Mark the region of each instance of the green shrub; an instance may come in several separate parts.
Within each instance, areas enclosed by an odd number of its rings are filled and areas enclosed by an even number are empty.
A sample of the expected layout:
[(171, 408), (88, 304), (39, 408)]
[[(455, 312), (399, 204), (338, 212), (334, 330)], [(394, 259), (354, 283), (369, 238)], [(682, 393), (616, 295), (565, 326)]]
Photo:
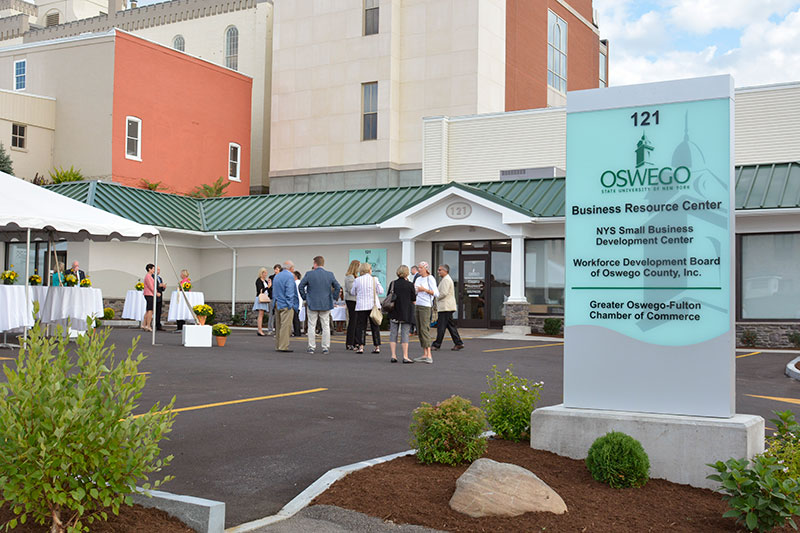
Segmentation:
[(740, 344), (745, 347), (752, 347), (756, 346), (758, 340), (757, 333), (753, 330), (743, 330), (740, 340)]
[(237, 314), (233, 314), (231, 317), (231, 325), (236, 326), (243, 326), (245, 323), (245, 319), (243, 315)]
[(106, 320), (113, 320), (115, 317), (115, 310), (109, 307), (105, 307), (104, 310), (103, 319)]
[(775, 433), (771, 436), (766, 438), (766, 449), (763, 455), (776, 458), (776, 463), (783, 467), (774, 473), (775, 477), (780, 481), (790, 478), (796, 480), (800, 479), (800, 424), (798, 424), (792, 411), (773, 412), (779, 417), (769, 421), (777, 426)]
[(217, 180), (210, 184), (203, 184), (195, 188), (189, 195), (189, 196), (197, 198), (204, 198), (223, 197), (226, 188), (230, 185), (230, 181), (225, 180), (223, 177), (219, 177)]
[(517, 442), (530, 438), (530, 426), (531, 414), (539, 400), (543, 382), (534, 382), (514, 375), (512, 371), (514, 365), (510, 365), (504, 373), (500, 373), (496, 366), (492, 367), (492, 374), (487, 377), (489, 392), (481, 392), (482, 406), (492, 429), (498, 436), (504, 439)]
[[(144, 480), (143, 489), (149, 490), (148, 476), (169, 464), (173, 456), (160, 459), (159, 442), (171, 429), (175, 414), (171, 412), (175, 398), (164, 408), (156, 404), (142, 416), (132, 416), (146, 379), (137, 369), (144, 355), (133, 356), (136, 339), (123, 360), (115, 360), (114, 347), (105, 347), (110, 329), (97, 330), (91, 335), (79, 335), (73, 355), (60, 327), (56, 337), (46, 337), (37, 322), (20, 350), (15, 369), (3, 366), (7, 381), (0, 384), (0, 480), (3, 499), (16, 516), (7, 524), (12, 528), (29, 520), (39, 524), (52, 520), (50, 532), (83, 531), (96, 520), (108, 518), (105, 509), (117, 514), (122, 503), (131, 504), (131, 494), (140, 480)], [(152, 489), (169, 480), (168, 476), (153, 483)]]
[(162, 181), (151, 182), (145, 179), (141, 179), (141, 187), (146, 190), (157, 191), (166, 189), (166, 186), (164, 186)]
[(788, 339), (796, 348), (800, 348), (800, 332), (794, 332), (787, 335)]
[(453, 396), (435, 406), (424, 402), (413, 413), (412, 423), (410, 428), (412, 437), (410, 442), (411, 446), (417, 449), (417, 459), (424, 464), (438, 463), (452, 465), (469, 462), (481, 457), (487, 446), (487, 439), (481, 436), (487, 424), (483, 412), (468, 400), (458, 396)]
[(780, 480), (775, 474), (782, 469), (775, 457), (760, 455), (753, 458), (752, 467), (746, 459), (730, 459), (726, 462), (719, 461), (708, 465), (716, 469), (718, 474), (708, 475), (709, 479), (720, 482), (722, 486), (723, 496), (730, 508), (723, 516), (735, 518), (749, 530), (766, 531), (784, 525), (787, 521), (796, 530), (796, 526), (791, 517), (800, 511), (797, 504), (798, 496), (798, 482), (791, 478)]
[(6, 151), (1, 142), (0, 145), (0, 171), (14, 176), (13, 166), (13, 162), (10, 156)]
[(606, 483), (613, 488), (641, 487), (645, 485), (649, 478), (649, 472), (650, 466), (648, 457), (639, 441), (628, 435), (620, 432), (610, 432), (594, 441), (588, 452), (586, 463), (589, 472), (596, 481)]
[(68, 170), (64, 170), (62, 167), (56, 168), (49, 172), (52, 182), (55, 184), (67, 182), (81, 181), (85, 180), (85, 178), (80, 171), (71, 166)]
[(544, 320), (543, 329), (544, 333), (552, 336), (561, 334), (562, 324), (562, 320), (558, 318), (547, 318)]

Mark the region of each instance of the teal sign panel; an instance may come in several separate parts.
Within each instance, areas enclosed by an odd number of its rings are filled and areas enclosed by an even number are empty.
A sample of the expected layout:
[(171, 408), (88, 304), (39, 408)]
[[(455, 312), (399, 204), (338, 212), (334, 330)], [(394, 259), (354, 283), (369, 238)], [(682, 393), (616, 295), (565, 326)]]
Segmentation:
[(567, 118), (567, 137), (566, 302), (565, 326), (588, 325), (609, 329), (634, 339), (663, 346), (691, 345), (716, 338), (730, 329), (731, 218), (730, 191), (731, 146), (731, 101), (725, 98), (639, 106), (570, 113)]
[(349, 256), (349, 261), (357, 260), (362, 263), (367, 262), (372, 266), (372, 274), (377, 277), (382, 287), (386, 290), (387, 270), (387, 248), (381, 248), (379, 249), (350, 249)]

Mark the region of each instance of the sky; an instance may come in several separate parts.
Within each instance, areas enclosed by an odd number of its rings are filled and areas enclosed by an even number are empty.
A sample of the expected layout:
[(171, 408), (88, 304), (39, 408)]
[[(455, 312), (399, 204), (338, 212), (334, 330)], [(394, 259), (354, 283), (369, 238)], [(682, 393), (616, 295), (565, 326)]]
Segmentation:
[(594, 0), (601, 39), (609, 39), (609, 85), (623, 85), (719, 74), (732, 74), (736, 87), (742, 87), (794, 81), (800, 81), (800, 1), (794, 0)]

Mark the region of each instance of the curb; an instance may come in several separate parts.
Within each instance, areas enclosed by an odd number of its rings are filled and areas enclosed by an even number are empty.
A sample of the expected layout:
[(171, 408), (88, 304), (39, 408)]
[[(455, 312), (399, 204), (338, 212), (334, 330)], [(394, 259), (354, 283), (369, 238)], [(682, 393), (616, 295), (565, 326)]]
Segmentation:
[(180, 495), (154, 490), (149, 491), (152, 497), (148, 497), (140, 488), (139, 492), (132, 495), (134, 503), (150, 508), (157, 508), (180, 520), (198, 533), (224, 533), (225, 503), (196, 497)]
[(417, 450), (409, 450), (332, 469), (324, 474), (288, 503), (276, 514), (224, 530), (225, 533), (245, 533), (290, 518), (309, 504), (315, 498), (326, 490), (335, 482), (352, 472), (401, 457), (415, 454)]
[(800, 361), (800, 357), (797, 357), (787, 364), (785, 371), (785, 375), (793, 379), (800, 381), (800, 372), (795, 365)]

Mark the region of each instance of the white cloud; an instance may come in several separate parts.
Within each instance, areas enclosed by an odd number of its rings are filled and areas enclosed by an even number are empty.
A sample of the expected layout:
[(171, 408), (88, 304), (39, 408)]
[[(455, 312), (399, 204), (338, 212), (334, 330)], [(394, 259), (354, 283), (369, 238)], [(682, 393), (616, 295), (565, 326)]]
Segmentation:
[[(611, 85), (630, 84), (726, 73), (733, 74), (737, 86), (757, 85), (800, 80), (800, 1), (791, 0), (732, 0), (726, 1), (668, 0), (661, 9), (639, 14), (635, 13), (636, 5), (633, 0), (594, 0), (594, 6), (598, 9), (601, 36), (610, 40), (610, 57), (609, 80)], [(726, 52), (710, 39), (703, 36), (720, 29), (739, 30), (739, 45)]]

